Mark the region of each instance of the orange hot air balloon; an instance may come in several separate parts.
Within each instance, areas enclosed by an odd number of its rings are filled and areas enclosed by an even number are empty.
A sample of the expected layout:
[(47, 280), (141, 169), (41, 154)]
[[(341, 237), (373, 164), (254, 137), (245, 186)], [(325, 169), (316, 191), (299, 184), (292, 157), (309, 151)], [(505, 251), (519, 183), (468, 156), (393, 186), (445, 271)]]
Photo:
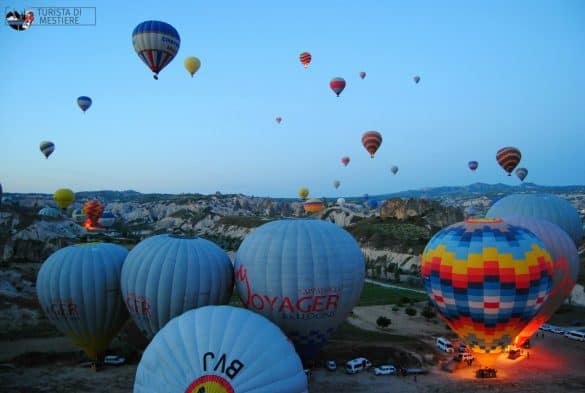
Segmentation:
[(382, 137), (380, 133), (376, 131), (368, 131), (363, 134), (362, 139), (362, 143), (365, 148), (370, 154), (373, 159), (376, 152), (380, 146), (382, 142)]
[(302, 52), (299, 57), (301, 63), (303, 64), (304, 68), (307, 68), (309, 65), (312, 59), (312, 57), (310, 53), (308, 52)]
[(504, 147), (497, 151), (496, 158), (498, 163), (508, 174), (510, 177), (512, 172), (516, 167), (521, 159), (521, 152), (517, 148), (513, 147)]
[(88, 217), (89, 223), (92, 227), (98, 227), (98, 221), (104, 210), (104, 206), (100, 202), (96, 200), (92, 200), (85, 203), (83, 207), (83, 213)]
[(315, 213), (320, 211), (324, 209), (324, 205), (322, 200), (315, 198), (311, 198), (306, 201), (303, 205), (304, 209), (306, 212)]

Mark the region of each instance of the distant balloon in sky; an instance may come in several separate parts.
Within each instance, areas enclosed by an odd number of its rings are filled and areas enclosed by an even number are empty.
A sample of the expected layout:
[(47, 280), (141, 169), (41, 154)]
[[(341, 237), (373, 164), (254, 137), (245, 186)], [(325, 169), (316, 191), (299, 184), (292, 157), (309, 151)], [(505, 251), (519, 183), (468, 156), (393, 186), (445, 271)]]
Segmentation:
[(196, 57), (190, 56), (191, 57), (187, 57), (184, 61), (184, 66), (191, 76), (192, 78), (199, 69), (201, 65), (201, 64), (200, 60)]
[(333, 78), (330, 82), (330, 88), (334, 91), (337, 96), (338, 97), (344, 89), (346, 85), (346, 83), (344, 79), (340, 77), (335, 77), (337, 78)]
[(340, 185), (340, 181), (338, 180), (334, 180), (333, 184), (336, 189), (338, 189)]
[(67, 209), (75, 199), (75, 194), (72, 190), (64, 188), (55, 191), (54, 196), (53, 195), (54, 200), (61, 209)]
[(320, 211), (324, 209), (324, 204), (322, 200), (320, 199), (314, 198), (310, 198), (304, 202), (303, 207), (306, 212), (315, 213)]
[(359, 73), (360, 78), (363, 79), (366, 77), (366, 72), (362, 71)]
[(398, 172), (399, 168), (396, 166), (392, 166), (390, 170), (393, 175), (394, 175)]
[(282, 117), (276, 117), (276, 119), (275, 119), (278, 124), (280, 124), (282, 120)]
[(168, 23), (150, 20), (140, 23), (134, 30), (132, 34), (132, 41), (135, 51), (141, 59), (154, 73), (153, 78), (158, 80), (158, 73), (168, 65), (175, 58), (180, 46), (180, 37), (176, 29)]
[(298, 192), (299, 197), (303, 200), (307, 198), (309, 194), (309, 192), (308, 188), (304, 187), (303, 187), (299, 189)]
[(195, 310), (191, 310), (173, 319), (159, 332), (146, 349), (138, 365), (134, 386), (134, 393), (172, 392), (189, 393), (260, 393), (264, 392), (295, 393), (308, 393), (307, 379), (300, 359), (291, 343), (279, 328), (267, 319), (250, 311), (241, 308), (226, 306), (207, 306)]
[(417, 84), (419, 83), (421, 78), (419, 78), (421, 77), (417, 75), (413, 77), (414, 82)]
[(573, 240), (577, 246), (580, 245), (583, 237), (583, 228), (579, 213), (568, 201), (555, 195), (549, 194), (513, 194), (505, 197), (494, 203), (487, 212), (486, 217), (498, 217), (505, 218), (511, 216), (530, 216), (547, 220), (557, 225), (566, 232)]
[(348, 165), (350, 161), (350, 157), (349, 157), (346, 156), (341, 158), (341, 162), (346, 166)]
[(380, 146), (382, 142), (382, 137), (380, 133), (376, 131), (366, 131), (362, 136), (362, 143), (364, 147), (370, 154), (373, 159), (376, 152)]
[(130, 252), (124, 263), (121, 276), (122, 295), (131, 316), (140, 330), (150, 339), (170, 320), (188, 310), (208, 305), (228, 304), (233, 288), (233, 268), (228, 255), (216, 244), (203, 238), (172, 235), (158, 235), (147, 238), (136, 245)]
[(521, 159), (521, 152), (517, 148), (513, 147), (504, 147), (497, 151), (496, 157), (498, 164), (508, 173), (508, 177), (517, 166)]
[(55, 146), (53, 142), (48, 141), (45, 141), (41, 142), (39, 147), (41, 151), (47, 159), (53, 153), (55, 149)]
[(308, 52), (302, 52), (299, 56), (300, 61), (303, 65), (306, 69), (309, 65), (312, 59), (312, 57), (310, 53)]
[(545, 220), (527, 216), (510, 216), (505, 219), (507, 223), (525, 228), (534, 233), (544, 244), (551, 255), (553, 264), (553, 279), (551, 292), (548, 298), (536, 315), (524, 329), (516, 336), (515, 345), (520, 346), (536, 332), (557, 310), (563, 303), (570, 294), (576, 282), (579, 270), (579, 258), (578, 251), (572, 239), (557, 225)]
[(120, 291), (120, 275), (123, 263), (128, 253), (124, 247), (107, 243), (90, 243), (64, 247), (55, 252), (42, 264), (37, 277), (36, 288), (39, 303), (50, 321), (64, 334), (70, 337), (74, 343), (83, 349), (89, 357), (95, 361), (102, 358), (110, 342), (128, 318), (128, 314), (124, 305)]
[(95, 200), (87, 201), (83, 206), (83, 212), (87, 217), (92, 227), (97, 227), (99, 223), (99, 219), (103, 212), (104, 207), (99, 201)]
[(257, 228), (246, 237), (237, 251), (234, 266), (236, 273), (236, 288), (245, 307), (264, 316), (279, 326), (293, 342), (301, 358), (305, 360), (314, 358), (339, 325), (346, 319), (360, 297), (364, 281), (365, 269), (364, 257), (358, 244), (348, 232), (332, 223), (320, 220), (303, 219), (272, 221)]
[(471, 171), (475, 171), (478, 167), (478, 162), (476, 161), (469, 161), (468, 164), (468, 166)]
[(515, 172), (516, 176), (522, 181), (525, 179), (528, 173), (528, 170), (525, 168), (517, 168)]
[(77, 103), (80, 108), (84, 113), (90, 108), (92, 104), (92, 99), (89, 97), (85, 96), (81, 96), (77, 98)]

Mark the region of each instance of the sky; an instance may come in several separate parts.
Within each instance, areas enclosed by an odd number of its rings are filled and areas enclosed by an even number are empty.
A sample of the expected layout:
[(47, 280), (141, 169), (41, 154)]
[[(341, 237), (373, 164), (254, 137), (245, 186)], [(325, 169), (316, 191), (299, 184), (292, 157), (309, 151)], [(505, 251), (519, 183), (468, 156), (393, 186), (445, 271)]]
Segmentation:
[[(3, 10), (32, 7), (95, 7), (96, 23), (92, 26), (33, 26), (25, 32), (0, 25), (0, 118), (0, 180), (5, 192), (51, 192), (64, 186), (77, 191), (131, 189), (147, 193), (241, 193), (258, 196), (294, 197), (300, 187), (307, 187), (313, 197), (372, 195), (433, 186), (470, 184), (474, 182), (520, 184), (516, 176), (508, 177), (494, 160), (497, 149), (513, 145), (523, 152), (520, 165), (529, 169), (526, 181), (544, 185), (585, 185), (585, 1), (420, 1), (334, 0), (281, 2), (271, 1), (54, 1), (0, 1)], [(130, 35), (138, 23), (152, 19), (166, 21), (177, 29), (182, 40), (177, 56), (160, 74), (158, 82), (134, 51)], [(361, 135), (370, 129), (382, 133), (383, 141), (373, 160), (361, 145)], [(182, 65), (186, 56), (198, 56), (203, 64), (192, 79)], [(339, 98), (329, 88), (330, 79), (342, 76), (348, 83)], [(47, 160), (39, 151), (40, 141), (54, 141), (56, 150)], [(77, 106), (76, 97), (89, 95), (94, 103), (85, 115)], [(306, 70), (297, 57), (305, 50), (314, 58)], [(468, 160), (478, 160), (479, 169), (472, 173), (467, 167)], [(340, 163), (342, 155), (352, 158), (347, 168)], [(389, 172), (392, 165), (400, 167), (396, 177)], [(335, 179), (342, 183), (337, 191), (332, 187)], [(414, 74), (422, 77), (419, 84), (413, 83)], [(364, 81), (359, 78), (360, 70), (368, 73)]]

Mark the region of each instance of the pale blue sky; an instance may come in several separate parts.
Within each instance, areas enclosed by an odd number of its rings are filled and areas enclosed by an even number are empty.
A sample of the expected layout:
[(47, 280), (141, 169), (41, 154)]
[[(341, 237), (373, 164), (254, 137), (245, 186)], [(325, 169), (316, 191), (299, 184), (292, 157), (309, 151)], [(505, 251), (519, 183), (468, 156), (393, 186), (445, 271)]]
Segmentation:
[[(17, 32), (5, 25), (0, 28), (1, 55), (0, 114), (0, 180), (6, 192), (51, 192), (63, 186), (78, 191), (104, 189), (133, 189), (143, 192), (216, 192), (293, 197), (301, 186), (309, 187), (312, 196), (377, 194), (431, 186), (467, 184), (477, 182), (519, 184), (517, 177), (507, 177), (494, 160), (499, 147), (514, 145), (524, 153), (521, 165), (530, 169), (526, 181), (549, 185), (585, 184), (585, 1), (313, 1), (106, 1), (0, 1), (2, 9), (41, 6), (97, 6), (97, 26), (85, 27), (48, 27), (33, 25), (29, 31)], [(152, 18), (172, 23), (182, 37), (179, 53), (156, 82), (132, 48), (131, 33), (137, 24)], [(373, 161), (361, 145), (361, 134), (368, 130), (378, 130), (385, 139)], [(191, 54), (201, 59), (202, 67), (192, 80), (183, 67), (183, 59)], [(343, 76), (348, 86), (338, 99), (328, 87), (330, 78)], [(46, 161), (37, 147), (43, 139), (56, 143), (55, 153)], [(77, 96), (88, 95), (95, 101), (85, 116), (76, 105)], [(305, 71), (297, 57), (305, 49), (314, 55), (310, 67)], [(468, 160), (480, 161), (475, 174), (466, 169)], [(352, 158), (347, 168), (339, 162), (345, 154)], [(389, 174), (392, 164), (401, 167), (397, 176)], [(338, 191), (331, 186), (334, 179), (342, 181)], [(417, 86), (411, 79), (417, 73), (422, 79)], [(368, 72), (364, 81), (358, 78), (361, 70)], [(274, 121), (276, 115), (284, 118), (280, 126)]]

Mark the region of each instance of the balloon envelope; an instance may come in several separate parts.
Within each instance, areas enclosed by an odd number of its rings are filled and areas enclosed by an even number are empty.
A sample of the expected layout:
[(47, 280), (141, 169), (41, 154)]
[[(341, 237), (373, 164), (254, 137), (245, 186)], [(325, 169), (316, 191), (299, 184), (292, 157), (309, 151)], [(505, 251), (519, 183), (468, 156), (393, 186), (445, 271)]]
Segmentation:
[(491, 354), (503, 351), (538, 312), (551, 291), (553, 271), (551, 257), (541, 240), (536, 235), (524, 228), (508, 224), (500, 219), (472, 219), (449, 226), (437, 233), (428, 243), (421, 258), (421, 273), (426, 291), (439, 313), (451, 328), (474, 352)]
[(394, 175), (398, 172), (399, 168), (396, 166), (392, 166), (390, 170), (391, 170), (392, 174), (394, 174)]
[(521, 153), (517, 148), (513, 147), (504, 147), (497, 151), (496, 158), (498, 164), (508, 173), (509, 177), (511, 173), (521, 160)]
[(333, 78), (330, 82), (330, 87), (335, 93), (338, 97), (344, 89), (346, 85), (346, 83), (344, 79), (340, 77), (335, 77), (337, 78)]
[(85, 96), (81, 96), (77, 98), (77, 103), (80, 108), (83, 112), (86, 112), (92, 104), (92, 99), (89, 97)]
[(350, 161), (350, 157), (349, 157), (346, 156), (341, 158), (341, 162), (346, 166), (348, 165)]
[(366, 72), (363, 71), (359, 73), (360, 78), (363, 79), (366, 77)]
[(309, 194), (309, 190), (307, 188), (303, 187), (299, 189), (298, 192), (299, 197), (304, 200), (305, 199), (307, 198)]
[(340, 181), (339, 180), (335, 180), (333, 183), (334, 188), (337, 188), (335, 189), (339, 188), (340, 184)]
[(104, 243), (88, 243), (63, 248), (55, 252), (44, 262), (39, 271), (36, 284), (38, 299), (42, 308), (49, 319), (60, 331), (70, 337), (74, 343), (83, 349), (91, 359), (96, 360), (103, 356), (111, 340), (117, 333), (129, 316), (123, 303), (120, 291), (120, 274), (124, 260), (129, 251), (119, 245)]
[(324, 205), (322, 200), (315, 198), (311, 198), (306, 201), (303, 205), (303, 207), (306, 212), (315, 213), (320, 211), (324, 209)]
[(340, 198), (337, 199), (337, 203), (339, 206), (343, 206), (345, 203), (345, 199), (340, 197)]
[(282, 118), (280, 117), (276, 117), (276, 122), (280, 124), (282, 120)]
[(195, 310), (191, 310), (172, 320), (160, 331), (146, 349), (138, 366), (134, 386), (134, 393), (186, 392), (191, 393), (269, 393), (273, 392), (290, 393), (301, 393), (308, 392), (307, 379), (301, 362), (293, 347), (279, 328), (266, 319), (245, 309), (226, 306), (208, 306)]
[(110, 227), (115, 223), (116, 219), (116, 217), (109, 211), (104, 211), (102, 215), (99, 217), (98, 221), (99, 225), (103, 226), (104, 227)]
[(201, 64), (200, 60), (196, 57), (187, 57), (184, 61), (184, 66), (191, 76), (192, 77), (197, 72), (201, 65)]
[(40, 209), (38, 213), (39, 216), (52, 217), (57, 218), (61, 217), (61, 213), (58, 209), (51, 207), (45, 207), (41, 209)]
[(583, 226), (578, 211), (568, 202), (564, 199), (552, 194), (512, 194), (501, 199), (494, 203), (487, 213), (485, 217), (498, 217), (505, 218), (511, 216), (529, 216), (547, 220), (557, 225), (566, 232), (578, 246), (581, 242), (583, 237)]
[(97, 227), (99, 223), (99, 219), (103, 212), (104, 206), (100, 202), (96, 200), (86, 202), (83, 206), (83, 213), (86, 215), (90, 222), (91, 226)]
[(520, 180), (523, 181), (526, 177), (528, 173), (528, 170), (525, 168), (517, 168), (515, 172), (515, 173)]
[(307, 68), (309, 65), (312, 59), (312, 57), (310, 53), (308, 52), (303, 52), (299, 55), (299, 59), (302, 64), (303, 64), (304, 68)]
[(579, 270), (579, 257), (577, 248), (571, 238), (557, 225), (545, 220), (527, 216), (511, 216), (506, 218), (506, 222), (515, 225), (525, 228), (537, 235), (551, 254), (553, 265), (553, 277), (551, 293), (543, 305), (536, 315), (524, 329), (518, 334), (515, 344), (519, 347), (536, 332), (556, 311), (570, 294), (576, 282)]
[(328, 338), (347, 317), (360, 298), (365, 272), (364, 257), (358, 244), (348, 232), (332, 223), (319, 220), (298, 219), (274, 221), (260, 226), (245, 238), (237, 252), (234, 267), (236, 271), (236, 288), (245, 307), (259, 313), (278, 325), (293, 342), (302, 359), (311, 359), (322, 347)]
[(170, 320), (188, 310), (208, 305), (228, 304), (233, 288), (233, 268), (228, 255), (214, 243), (202, 238), (170, 235), (160, 235), (147, 238), (133, 248), (126, 259), (122, 272), (121, 285), (124, 300), (132, 319), (149, 340)]
[(167, 66), (175, 58), (180, 46), (180, 37), (176, 29), (169, 24), (161, 21), (150, 20), (140, 23), (134, 30), (132, 34), (132, 43), (137, 54), (140, 58), (154, 73), (156, 78), (159, 72)]
[(416, 75), (418, 76), (414, 76), (413, 79), (416, 84), (418, 84), (419, 83), (421, 78), (419, 77), (421, 76)]
[(376, 152), (380, 146), (382, 142), (382, 137), (380, 133), (376, 131), (366, 131), (362, 136), (362, 143), (364, 147), (370, 154), (373, 159)]
[(469, 161), (468, 164), (468, 166), (471, 171), (475, 171), (478, 167), (478, 162), (476, 161)]
[(55, 191), (54, 195), (54, 199), (58, 206), (62, 209), (66, 209), (75, 199), (75, 195), (73, 191), (69, 189), (63, 188), (64, 189), (59, 189)]
[(48, 141), (44, 141), (40, 143), (39, 147), (44, 156), (48, 159), (49, 156), (54, 152), (55, 148), (55, 146), (53, 142)]

